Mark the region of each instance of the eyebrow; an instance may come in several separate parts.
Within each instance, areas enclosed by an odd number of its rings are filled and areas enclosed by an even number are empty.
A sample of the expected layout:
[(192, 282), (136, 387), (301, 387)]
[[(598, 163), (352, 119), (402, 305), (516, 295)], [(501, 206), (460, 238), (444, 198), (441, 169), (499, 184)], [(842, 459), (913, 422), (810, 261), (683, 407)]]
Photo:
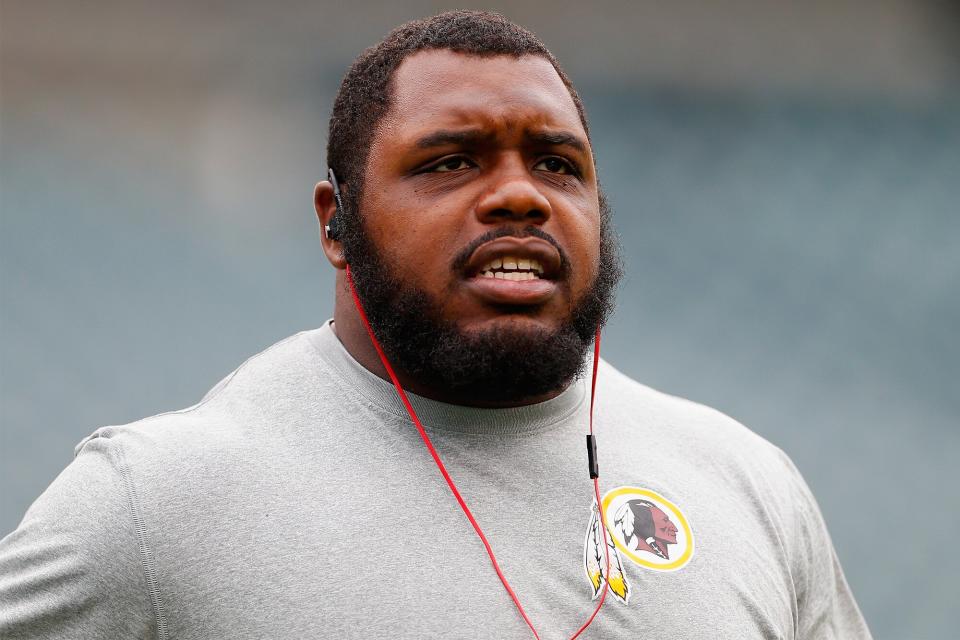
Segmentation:
[(562, 131), (554, 132), (542, 131), (532, 132), (528, 131), (525, 136), (532, 142), (536, 144), (555, 146), (569, 146), (574, 148), (583, 153), (587, 153), (587, 145), (581, 138), (571, 133)]
[[(480, 130), (467, 130), (463, 131), (447, 130), (439, 130), (426, 135), (418, 139), (415, 144), (416, 148), (425, 149), (449, 145), (460, 146), (478, 145), (491, 142), (497, 136), (493, 133)], [(526, 140), (534, 145), (557, 146), (569, 146), (583, 153), (588, 153), (586, 142), (579, 137), (571, 133), (563, 131), (528, 131), (524, 132)]]
[(478, 130), (452, 131), (454, 130), (439, 130), (420, 138), (416, 141), (415, 146), (422, 149), (427, 149), (435, 147), (451, 145), (468, 145), (489, 142), (495, 138), (495, 134)]

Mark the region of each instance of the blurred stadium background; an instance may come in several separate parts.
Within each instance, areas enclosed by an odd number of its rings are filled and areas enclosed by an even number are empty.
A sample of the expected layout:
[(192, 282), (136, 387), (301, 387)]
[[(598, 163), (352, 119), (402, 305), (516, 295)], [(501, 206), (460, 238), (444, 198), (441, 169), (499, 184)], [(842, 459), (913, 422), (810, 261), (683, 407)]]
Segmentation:
[[(613, 202), (629, 268), (615, 319), (606, 334), (606, 358), (651, 386), (719, 407), (789, 452), (818, 496), (852, 587), (878, 640), (954, 637), (960, 530), (960, 387), (960, 215), (960, 13), (955, 3), (915, 0), (682, 2), (526, 2), (473, 5), (499, 10), (540, 34), (572, 74), (589, 109), (603, 182)], [(191, 404), (248, 355), (297, 330), (317, 326), (332, 313), (332, 272), (319, 250), (310, 192), (324, 172), (325, 124), (339, 79), (353, 57), (399, 22), (452, 7), (431, 3), (4, 1), (0, 7), (0, 500), (0, 536), (13, 529), (30, 503), (71, 459), (73, 445), (95, 428)]]

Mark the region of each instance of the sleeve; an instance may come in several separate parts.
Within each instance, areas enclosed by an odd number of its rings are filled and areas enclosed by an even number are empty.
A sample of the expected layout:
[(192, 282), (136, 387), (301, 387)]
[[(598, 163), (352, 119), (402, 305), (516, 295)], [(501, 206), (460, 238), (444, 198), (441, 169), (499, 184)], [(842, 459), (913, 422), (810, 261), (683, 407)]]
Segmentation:
[(797, 597), (797, 640), (868, 640), (872, 637), (846, 580), (820, 510), (811, 491), (792, 461), (781, 451), (781, 455), (787, 467), (793, 496), (793, 564), (792, 571)]
[(157, 638), (157, 624), (150, 592), (144, 542), (133, 516), (135, 506), (126, 480), (120, 443), (108, 438), (94, 437), (81, 444), (76, 458), (32, 505), (16, 530), (0, 540), (0, 639), (29, 639)]

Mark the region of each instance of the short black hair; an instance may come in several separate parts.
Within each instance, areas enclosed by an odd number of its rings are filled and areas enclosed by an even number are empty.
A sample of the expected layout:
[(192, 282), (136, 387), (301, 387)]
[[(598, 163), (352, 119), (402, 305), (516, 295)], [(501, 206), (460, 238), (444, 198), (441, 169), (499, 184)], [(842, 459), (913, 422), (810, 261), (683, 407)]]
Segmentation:
[(346, 210), (338, 221), (345, 236), (352, 237), (358, 230), (358, 214), (363, 188), (365, 166), (377, 127), (391, 106), (391, 80), (396, 70), (407, 56), (420, 51), (442, 49), (483, 57), (506, 55), (517, 57), (532, 55), (544, 58), (550, 62), (569, 91), (585, 131), (589, 133), (583, 105), (571, 82), (555, 58), (536, 35), (496, 13), (463, 10), (445, 13), (406, 23), (396, 28), (377, 44), (367, 49), (355, 60), (342, 81), (331, 113), (327, 149), (327, 166), (333, 168), (341, 185), (347, 185), (344, 194)]

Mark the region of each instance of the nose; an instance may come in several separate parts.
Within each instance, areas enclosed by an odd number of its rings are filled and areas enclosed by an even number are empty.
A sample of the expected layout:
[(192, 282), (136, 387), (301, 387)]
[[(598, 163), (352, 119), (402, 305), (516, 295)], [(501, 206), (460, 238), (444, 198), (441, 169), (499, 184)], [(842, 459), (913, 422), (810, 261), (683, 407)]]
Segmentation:
[(476, 212), (478, 220), (486, 224), (494, 224), (512, 221), (522, 222), (526, 224), (542, 224), (549, 219), (552, 213), (550, 202), (540, 190), (522, 161), (508, 163), (501, 170), (494, 174), (490, 187), (477, 203)]

